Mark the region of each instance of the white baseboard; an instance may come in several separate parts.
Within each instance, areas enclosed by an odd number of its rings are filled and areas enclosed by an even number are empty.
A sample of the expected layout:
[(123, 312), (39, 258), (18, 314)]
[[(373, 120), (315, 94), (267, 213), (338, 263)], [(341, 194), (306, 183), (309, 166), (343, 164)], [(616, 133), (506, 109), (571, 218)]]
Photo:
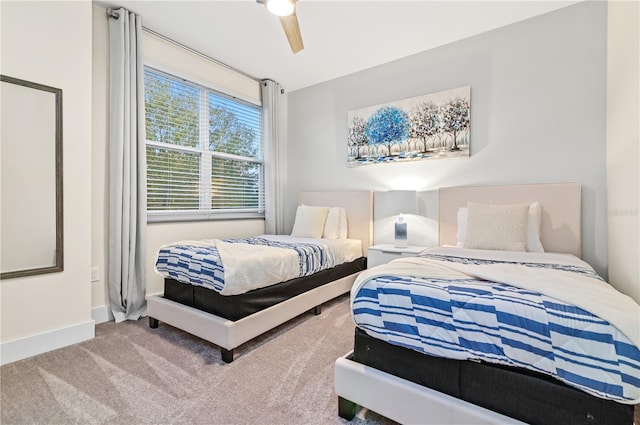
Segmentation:
[(104, 323), (109, 321), (113, 321), (114, 319), (113, 313), (108, 305), (104, 305), (92, 308), (91, 315), (96, 324)]
[(89, 320), (89, 321), (74, 325), (10, 341), (0, 344), (0, 366), (60, 348), (79, 343), (94, 338), (95, 334), (95, 320)]

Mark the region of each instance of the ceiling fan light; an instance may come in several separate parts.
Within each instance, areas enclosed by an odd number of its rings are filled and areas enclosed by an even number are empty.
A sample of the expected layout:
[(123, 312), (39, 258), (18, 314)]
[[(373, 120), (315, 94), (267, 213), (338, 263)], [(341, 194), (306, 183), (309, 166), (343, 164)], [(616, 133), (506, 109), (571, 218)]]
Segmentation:
[(277, 16), (288, 16), (292, 15), (295, 11), (295, 2), (291, 0), (266, 0), (265, 5), (268, 11), (273, 14)]

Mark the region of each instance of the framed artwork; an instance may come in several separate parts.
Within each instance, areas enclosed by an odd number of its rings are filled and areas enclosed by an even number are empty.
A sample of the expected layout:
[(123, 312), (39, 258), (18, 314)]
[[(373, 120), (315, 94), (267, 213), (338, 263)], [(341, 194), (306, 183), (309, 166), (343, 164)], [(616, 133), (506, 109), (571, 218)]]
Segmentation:
[(470, 142), (470, 86), (453, 89), (355, 110), (348, 113), (347, 158), (347, 166), (358, 166), (372, 164), (458, 157), (468, 157)]

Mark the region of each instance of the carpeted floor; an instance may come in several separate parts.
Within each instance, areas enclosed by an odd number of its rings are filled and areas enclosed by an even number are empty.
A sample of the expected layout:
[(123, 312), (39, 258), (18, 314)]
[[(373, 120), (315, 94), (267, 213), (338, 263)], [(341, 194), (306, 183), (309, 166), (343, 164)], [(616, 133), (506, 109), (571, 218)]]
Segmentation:
[(322, 315), (305, 314), (237, 349), (234, 363), (224, 364), (216, 346), (161, 323), (159, 329), (150, 329), (146, 318), (137, 322), (105, 323), (96, 326), (96, 337), (91, 340), (0, 367), (1, 424), (323, 424), (393, 424), (393, 422), (370, 411), (361, 410), (353, 421), (347, 422), (337, 416), (337, 398), (333, 390), (334, 360), (352, 349), (353, 326), (349, 311), (347, 295), (323, 305)]

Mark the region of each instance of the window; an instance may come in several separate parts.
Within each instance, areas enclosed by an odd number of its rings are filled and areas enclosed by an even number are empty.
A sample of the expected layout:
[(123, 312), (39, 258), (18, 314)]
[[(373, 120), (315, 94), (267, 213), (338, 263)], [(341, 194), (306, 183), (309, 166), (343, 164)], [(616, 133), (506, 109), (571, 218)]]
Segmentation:
[(264, 217), (264, 194), (262, 148), (261, 107), (228, 96), (197, 84), (145, 67), (144, 80), (146, 120), (147, 186), (147, 208), (150, 221), (214, 218)]

